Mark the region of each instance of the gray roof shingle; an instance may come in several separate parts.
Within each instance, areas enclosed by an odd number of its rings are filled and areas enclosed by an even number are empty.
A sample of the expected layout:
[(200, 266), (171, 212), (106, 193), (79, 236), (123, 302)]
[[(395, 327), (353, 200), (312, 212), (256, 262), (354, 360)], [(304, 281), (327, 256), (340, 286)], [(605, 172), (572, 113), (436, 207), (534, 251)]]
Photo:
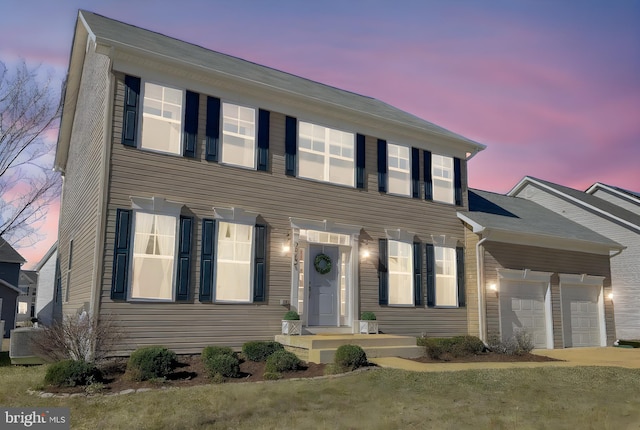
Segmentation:
[(7, 242), (2, 238), (0, 236), (0, 262), (17, 263), (21, 263), (19, 264), (25, 263), (26, 260)]
[(379, 118), (395, 121), (463, 142), (481, 150), (486, 146), (373, 98), (360, 95), (323, 84), (232, 56), (211, 50), (158, 33), (105, 17), (82, 9), (80, 14), (96, 37), (104, 42), (111, 42), (121, 44), (169, 58), (173, 58), (188, 64), (269, 86), (277, 90), (298, 94), (313, 98), (321, 102), (337, 105)]
[(484, 228), (524, 233), (534, 235), (561, 238), (589, 242), (597, 244), (621, 248), (619, 244), (536, 203), (522, 198), (502, 195), (480, 190), (469, 189), (469, 211), (461, 211), (460, 213)]

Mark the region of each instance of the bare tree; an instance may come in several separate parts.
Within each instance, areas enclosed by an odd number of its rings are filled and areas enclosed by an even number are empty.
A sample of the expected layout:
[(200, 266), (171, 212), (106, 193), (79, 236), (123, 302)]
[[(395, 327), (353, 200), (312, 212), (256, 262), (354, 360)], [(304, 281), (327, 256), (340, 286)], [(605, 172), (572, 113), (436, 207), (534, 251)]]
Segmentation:
[(56, 134), (61, 107), (52, 76), (41, 77), (38, 69), (30, 69), (24, 61), (11, 71), (0, 60), (0, 236), (11, 243), (27, 246), (36, 243), (41, 237), (38, 233), (38, 222), (45, 218), (49, 204), (60, 196), (61, 183), (59, 175), (52, 168)]

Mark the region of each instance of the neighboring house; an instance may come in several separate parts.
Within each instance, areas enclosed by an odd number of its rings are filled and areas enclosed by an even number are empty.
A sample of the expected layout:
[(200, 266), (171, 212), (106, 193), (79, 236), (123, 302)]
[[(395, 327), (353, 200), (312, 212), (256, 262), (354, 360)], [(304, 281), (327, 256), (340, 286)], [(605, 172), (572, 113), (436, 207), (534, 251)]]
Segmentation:
[(37, 289), (38, 275), (36, 271), (28, 270), (21, 270), (19, 277), (19, 284), (18, 286), (21, 292), (20, 296), (18, 298), (18, 310), (16, 324), (25, 323), (23, 322), (30, 321), (35, 315), (35, 308)]
[(57, 241), (42, 258), (36, 266), (35, 270), (38, 274), (38, 279), (35, 309), (35, 315), (38, 319), (38, 323), (47, 326), (51, 326), (61, 315), (61, 301), (59, 297), (59, 291), (57, 259)]
[(611, 345), (615, 339), (615, 331), (612, 301), (608, 296), (611, 291), (610, 255), (624, 249), (621, 245), (528, 200), (476, 190), (469, 190), (469, 211), (459, 211), (458, 216), (464, 223), (467, 230), (467, 251), (474, 257), (467, 259), (466, 272), (477, 274), (476, 287), (468, 286), (468, 308), (475, 311), (469, 322), (469, 332), (484, 339), (493, 334), (500, 335), (504, 341), (513, 336), (520, 329), (525, 329), (530, 333), (537, 348), (554, 348)]
[(626, 247), (622, 252), (613, 256), (611, 260), (613, 303), (617, 338), (625, 339), (640, 339), (640, 212), (631, 210), (635, 207), (628, 204), (634, 202), (633, 193), (625, 201), (611, 202), (617, 195), (610, 192), (615, 188), (598, 186), (590, 188), (592, 194), (531, 177), (525, 177), (510, 191), (509, 195), (521, 197), (535, 202)]
[(20, 277), (20, 267), (25, 261), (23, 257), (10, 245), (4, 240), (0, 236), (0, 317), (4, 322), (4, 331), (3, 336), (9, 338), (11, 330), (15, 328), (17, 309), (17, 298), (21, 291), (18, 286)]
[(271, 339), (280, 332), (281, 318), (289, 306), (300, 312), (305, 331), (353, 332), (361, 311), (375, 311), (384, 333), (443, 336), (468, 333), (464, 264), (465, 229), (455, 213), (467, 209), (467, 161), (484, 146), (379, 101), (225, 55), (88, 12), (79, 12), (72, 49), (55, 164), (64, 177), (58, 249), (64, 314), (88, 313), (115, 319), (124, 331), (123, 340), (113, 348), (113, 354), (125, 354), (141, 345), (163, 344), (179, 353), (196, 353), (210, 343), (238, 347), (248, 340)]
[(596, 183), (586, 190), (586, 194), (590, 194), (614, 204), (634, 213), (640, 215), (640, 193), (627, 190), (621, 188), (600, 183)]

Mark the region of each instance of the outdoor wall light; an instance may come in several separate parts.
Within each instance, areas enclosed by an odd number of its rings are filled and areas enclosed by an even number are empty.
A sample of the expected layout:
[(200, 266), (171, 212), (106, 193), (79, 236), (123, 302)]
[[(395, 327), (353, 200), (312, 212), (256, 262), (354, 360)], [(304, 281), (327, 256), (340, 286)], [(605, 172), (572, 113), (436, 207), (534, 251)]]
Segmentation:
[(497, 292), (497, 285), (495, 283), (491, 283), (493, 284), (490, 284), (489, 289), (494, 292)]
[(613, 300), (614, 296), (614, 295), (613, 293), (609, 293), (607, 297), (608, 297), (609, 300)]
[(290, 233), (287, 233), (287, 237), (285, 242), (283, 243), (282, 247), (282, 251), (284, 254), (288, 254), (290, 251)]

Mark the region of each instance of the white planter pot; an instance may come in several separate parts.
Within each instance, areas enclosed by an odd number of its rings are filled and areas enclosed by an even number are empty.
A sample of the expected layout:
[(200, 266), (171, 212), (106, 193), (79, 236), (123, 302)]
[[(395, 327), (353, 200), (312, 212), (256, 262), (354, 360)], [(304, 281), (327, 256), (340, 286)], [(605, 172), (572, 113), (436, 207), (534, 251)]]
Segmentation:
[(285, 335), (301, 335), (301, 321), (299, 320), (282, 320), (282, 334)]
[(359, 333), (362, 334), (378, 334), (378, 322), (374, 320), (359, 320)]

